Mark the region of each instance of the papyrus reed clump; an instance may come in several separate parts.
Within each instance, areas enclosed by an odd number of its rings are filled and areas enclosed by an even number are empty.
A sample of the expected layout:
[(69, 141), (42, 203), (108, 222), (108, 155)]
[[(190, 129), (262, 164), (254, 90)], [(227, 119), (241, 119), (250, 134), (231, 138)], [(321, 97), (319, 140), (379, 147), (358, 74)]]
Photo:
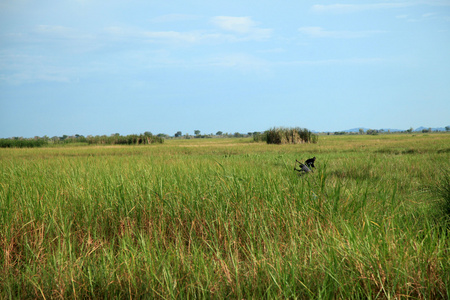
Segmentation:
[(266, 140), (268, 144), (287, 144), (310, 143), (317, 143), (318, 139), (318, 136), (314, 134), (306, 128), (301, 128), (297, 127), (293, 128), (287, 128), (281, 127), (275, 128), (275, 127), (270, 129), (265, 132), (266, 136)]

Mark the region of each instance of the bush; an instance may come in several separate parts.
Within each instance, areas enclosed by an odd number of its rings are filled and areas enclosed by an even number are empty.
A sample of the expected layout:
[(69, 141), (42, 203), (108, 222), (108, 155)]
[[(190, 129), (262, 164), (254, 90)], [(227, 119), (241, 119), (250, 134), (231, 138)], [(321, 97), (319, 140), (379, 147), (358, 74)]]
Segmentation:
[(253, 141), (258, 142), (267, 142), (267, 132), (262, 133), (258, 132), (259, 133), (254, 133), (253, 136)]

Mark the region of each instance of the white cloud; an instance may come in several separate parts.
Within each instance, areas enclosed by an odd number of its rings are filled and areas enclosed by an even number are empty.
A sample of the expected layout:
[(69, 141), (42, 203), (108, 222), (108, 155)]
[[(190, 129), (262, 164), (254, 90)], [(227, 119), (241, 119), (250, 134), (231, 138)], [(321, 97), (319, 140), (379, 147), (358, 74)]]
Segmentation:
[(98, 48), (98, 35), (95, 33), (82, 31), (74, 28), (56, 25), (37, 25), (30, 32), (26, 32), (16, 36), (17, 39), (26, 40), (26, 43), (33, 43), (35, 47), (44, 48), (49, 47), (53, 49), (57, 47), (68, 50), (73, 53), (88, 52)]
[(130, 34), (130, 30), (126, 30), (125, 28), (117, 26), (112, 26), (104, 28), (104, 31), (109, 34), (115, 36), (121, 36), (128, 35)]
[(211, 33), (203, 31), (189, 31), (185, 32), (179, 31), (152, 31), (140, 29), (116, 27), (109, 27), (105, 28), (105, 32), (109, 34), (113, 39), (120, 40), (128, 40), (133, 39), (136, 41), (156, 43), (165, 43), (178, 45), (183, 44), (187, 45), (208, 42), (233, 42), (239, 40), (230, 34)]
[(266, 63), (262, 60), (253, 56), (247, 54), (241, 53), (235, 53), (233, 54), (228, 54), (214, 57), (209, 60), (208, 64), (213, 66), (232, 67), (236, 67), (240, 66), (241, 67), (252, 68), (264, 66)]
[(258, 77), (265, 77), (271, 74), (271, 63), (265, 60), (253, 55), (245, 53), (228, 53), (226, 54), (221, 54), (210, 57), (202, 58), (198, 61), (196, 66), (210, 68), (215, 69), (220, 68), (240, 72), (244, 74), (251, 74)]
[(277, 47), (279, 48), (275, 48), (260, 50), (256, 52), (263, 53), (283, 53), (287, 51), (283, 48)]
[(80, 40), (92, 40), (95, 36), (89, 33), (82, 32), (74, 28), (57, 25), (39, 25), (34, 28), (34, 32), (42, 37), (46, 36), (49, 37), (55, 37), (67, 39)]
[(143, 36), (153, 41), (162, 41), (179, 42), (194, 43), (199, 41), (205, 38), (205, 36), (197, 32), (188, 32), (166, 31), (145, 31), (147, 32), (143, 32)]
[(251, 31), (256, 25), (254, 21), (249, 17), (238, 17), (222, 16), (219, 16), (212, 18), (212, 22), (219, 27), (225, 30), (231, 31), (239, 33), (247, 33)]
[[(127, 26), (112, 26), (106, 27), (99, 31), (87, 32), (74, 28), (57, 25), (40, 25), (35, 27), (30, 35), (37, 41), (51, 41), (62, 46), (70, 46), (71, 50), (80, 49), (89, 51), (89, 49), (108, 46), (110, 42), (155, 43), (164, 43), (180, 45), (188, 45), (202, 43), (224, 43), (266, 39), (270, 37), (272, 33), (272, 29), (261, 28), (249, 17), (236, 17), (218, 16), (211, 19), (212, 23), (222, 30), (215, 28), (207, 28), (196, 30), (183, 31), (181, 30), (154, 30), (143, 28)], [(198, 17), (191, 15), (175, 14), (161, 16), (153, 19), (153, 22), (174, 22), (178, 20), (188, 20)]]
[(391, 9), (408, 7), (420, 5), (437, 6), (450, 6), (450, 2), (447, 0), (413, 0), (406, 2), (406, 1), (394, 3), (387, 3), (389, 2), (381, 3), (355, 4), (342, 4), (342, 3), (322, 5), (322, 4), (313, 5), (311, 8), (312, 11), (316, 13), (335, 13), (333, 14), (350, 13), (372, 10)]
[(302, 33), (315, 38), (342, 38), (346, 39), (357, 38), (362, 38), (367, 37), (374, 34), (382, 33), (382, 31), (332, 31), (324, 30), (323, 28), (319, 27), (302, 27), (298, 29), (301, 33)]
[(62, 26), (56, 25), (58, 26), (46, 25), (38, 25), (35, 30), (36, 32), (43, 33), (52, 33), (61, 35), (64, 34), (64, 35), (73, 33), (74, 31), (73, 29), (68, 27)]
[(242, 35), (246, 35), (256, 39), (262, 39), (269, 38), (272, 33), (272, 29), (258, 28), (257, 23), (252, 20), (251, 17), (242, 17), (220, 16), (216, 16), (211, 19), (212, 23), (214, 24), (223, 30), (235, 33)]
[(425, 13), (421, 15), (415, 15), (417, 16), (409, 15), (400, 15), (396, 16), (397, 19), (406, 20), (404, 21), (411, 22), (419, 22), (423, 21), (436, 19), (440, 19), (448, 21), (449, 20), (447, 16), (440, 15), (439, 13), (435, 13), (431, 12), (429, 13)]
[(378, 64), (388, 62), (388, 59), (374, 57), (370, 58), (360, 58), (357, 57), (353, 58), (332, 59), (320, 60), (314, 60), (294, 61), (290, 61), (278, 62), (274, 63), (274, 66), (317, 66), (340, 65), (361, 65)]
[(115, 39), (127, 39), (131, 38), (144, 41), (158, 43), (192, 44), (199, 43), (222, 43), (264, 39), (270, 37), (272, 30), (260, 28), (248, 17), (213, 17), (212, 22), (225, 32), (206, 30), (180, 31), (155, 31), (138, 28), (111, 27), (105, 28), (105, 32)]
[(422, 17), (426, 18), (435, 16), (438, 14), (436, 13), (425, 13), (427, 14), (423, 14)]
[(320, 13), (350, 13), (362, 11), (383, 9), (400, 8), (414, 5), (416, 4), (404, 2), (402, 3), (386, 3), (364, 4), (341, 4), (319, 5), (313, 5), (311, 9), (313, 12)]
[(195, 32), (190, 32), (168, 31), (148, 31), (138, 28), (128, 28), (113, 26), (115, 27), (111, 27), (105, 28), (105, 32), (109, 34), (112, 38), (119, 39), (134, 39), (143, 41), (158, 42), (184, 42), (191, 43), (199, 41), (202, 37), (201, 33)]
[(19, 85), (25, 83), (42, 82), (40, 81), (49, 82), (67, 83), (72, 81), (70, 77), (74, 75), (72, 69), (66, 69), (63, 67), (52, 66), (36, 64), (32, 64), (34, 60), (27, 59), (32, 62), (29, 64), (25, 64), (15, 63), (13, 67), (9, 67), (7, 70), (3, 70), (2, 74), (0, 74), (0, 82), (2, 82), (13, 85)]
[(85, 33), (71, 28), (60, 26), (56, 26), (40, 25), (35, 28), (34, 33), (36, 33), (38, 38), (49, 38), (58, 41), (59, 39), (71, 41), (93, 43), (91, 44), (99, 43), (104, 46), (111, 42), (138, 42), (173, 43), (186, 43), (190, 44), (208, 40), (218, 39), (220, 34), (208, 33), (200, 31), (189, 31), (185, 32), (181, 31), (156, 31), (146, 30), (141, 28), (131, 27), (111, 26), (103, 28), (103, 30), (93, 33)]
[(151, 19), (152, 22), (157, 23), (175, 22), (186, 21), (190, 21), (198, 19), (199, 17), (195, 15), (185, 14), (165, 14), (167, 15), (162, 15)]
[(450, 2), (447, 0), (418, 0), (418, 4), (423, 4), (433, 6), (450, 6)]

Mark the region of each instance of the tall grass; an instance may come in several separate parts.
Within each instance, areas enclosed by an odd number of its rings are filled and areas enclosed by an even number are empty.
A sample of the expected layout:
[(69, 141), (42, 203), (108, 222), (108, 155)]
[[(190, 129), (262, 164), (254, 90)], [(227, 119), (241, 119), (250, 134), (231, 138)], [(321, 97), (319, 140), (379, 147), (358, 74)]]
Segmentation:
[(434, 213), (438, 219), (442, 219), (442, 222), (450, 226), (450, 171), (447, 169), (443, 169), (445, 170), (438, 171), (440, 176), (433, 184), (427, 186), (426, 189), (430, 191), (432, 198), (434, 201)]
[[(429, 161), (448, 167), (449, 155), (445, 150), (449, 140), (448, 134), (431, 137), (419, 137), (431, 143), (420, 143), (413, 137), (406, 139), (394, 136), (382, 141), (378, 137), (352, 138), (323, 138), (319, 144), (281, 145), (254, 144), (242, 139), (238, 143), (171, 141), (159, 146), (95, 147), (29, 149), (3, 149), (0, 153), (0, 249), (0, 292), (2, 298), (108, 298), (112, 297), (183, 298), (437, 298), (448, 298), (450, 280), (449, 233), (427, 215), (428, 209), (422, 190), (423, 185), (432, 184), (438, 177)], [(292, 170), (296, 158), (302, 159), (313, 154), (317, 157), (315, 173), (300, 177)], [(417, 149), (413, 153), (381, 151), (379, 149)]]

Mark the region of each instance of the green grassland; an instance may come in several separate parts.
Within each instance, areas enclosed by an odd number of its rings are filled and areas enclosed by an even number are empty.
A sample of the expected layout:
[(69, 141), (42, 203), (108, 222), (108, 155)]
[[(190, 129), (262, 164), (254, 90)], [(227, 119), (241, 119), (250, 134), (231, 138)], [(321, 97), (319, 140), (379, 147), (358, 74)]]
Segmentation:
[[(443, 179), (450, 166), (450, 134), (418, 135), (342, 136), (320, 136), (318, 144), (274, 145), (253, 142), (249, 139), (217, 139), (169, 140), (159, 145), (127, 146), (88, 146), (21, 149), (0, 149), (0, 298), (234, 298), (238, 299), (277, 298), (448, 298), (450, 294), (450, 235), (448, 217), (441, 207), (442, 199), (430, 192), (437, 186), (446, 187)], [(293, 170), (296, 159), (303, 161), (316, 155), (316, 172), (302, 176)]]

